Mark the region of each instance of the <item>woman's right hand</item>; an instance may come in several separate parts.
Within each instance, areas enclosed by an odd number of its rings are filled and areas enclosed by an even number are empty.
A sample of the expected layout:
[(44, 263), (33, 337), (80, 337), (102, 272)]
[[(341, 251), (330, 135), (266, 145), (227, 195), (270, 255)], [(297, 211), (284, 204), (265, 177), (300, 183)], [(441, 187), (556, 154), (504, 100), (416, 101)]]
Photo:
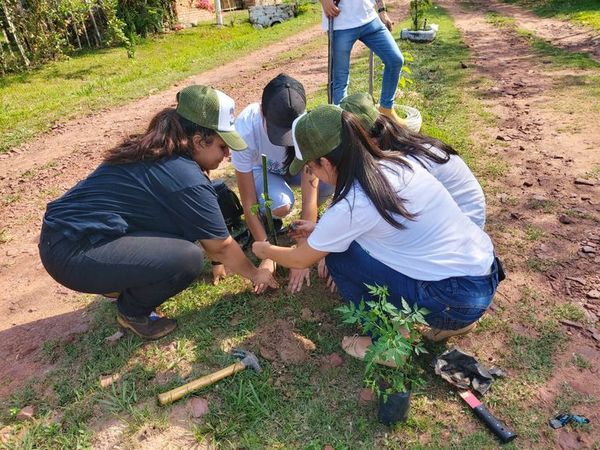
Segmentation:
[(325, 279), (327, 287), (330, 289), (330, 292), (334, 293), (337, 289), (336, 285), (333, 279), (329, 273), (326, 264), (325, 258), (322, 258), (318, 263), (318, 273), (319, 277)]
[(296, 240), (302, 238), (306, 239), (311, 234), (314, 229), (316, 225), (314, 222), (307, 220), (295, 220), (294, 223), (294, 227), (293, 231), (290, 231), (290, 237)]
[(259, 267), (257, 268), (255, 273), (251, 280), (254, 286), (254, 291), (256, 294), (260, 294), (266, 291), (268, 287), (276, 289), (280, 286), (274, 278), (272, 274), (268, 269)]
[(328, 18), (333, 18), (339, 15), (340, 11), (340, 10), (336, 5), (337, 2), (334, 3), (334, 0), (320, 0), (323, 10), (325, 14)]

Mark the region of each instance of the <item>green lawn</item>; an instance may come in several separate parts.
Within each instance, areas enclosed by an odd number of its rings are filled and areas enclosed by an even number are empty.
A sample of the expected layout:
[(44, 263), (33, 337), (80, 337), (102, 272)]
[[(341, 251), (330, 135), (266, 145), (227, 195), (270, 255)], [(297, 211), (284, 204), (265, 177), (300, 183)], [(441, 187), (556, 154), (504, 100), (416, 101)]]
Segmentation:
[(531, 9), (537, 14), (544, 17), (566, 18), (592, 27), (600, 31), (600, 2), (597, 0), (503, 0), (507, 3), (511, 3)]
[(319, 22), (321, 8), (317, 5), (307, 4), (297, 18), (272, 28), (256, 31), (244, 17), (237, 12), (235, 21), (225, 20), (226, 27), (219, 29), (207, 22), (196, 27), (143, 40), (137, 46), (134, 60), (129, 58), (125, 49), (117, 48), (80, 53), (70, 58), (49, 64), (38, 70), (0, 78), (0, 154), (46, 130), (55, 123), (120, 104), (158, 92), (189, 76), (226, 63), (258, 48), (280, 40)]

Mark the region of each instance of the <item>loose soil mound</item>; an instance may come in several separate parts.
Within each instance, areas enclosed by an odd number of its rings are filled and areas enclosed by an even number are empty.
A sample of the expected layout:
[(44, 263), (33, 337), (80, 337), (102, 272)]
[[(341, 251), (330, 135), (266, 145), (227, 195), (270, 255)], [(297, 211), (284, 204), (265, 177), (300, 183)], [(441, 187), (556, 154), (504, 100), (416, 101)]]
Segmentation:
[(258, 329), (255, 335), (250, 341), (249, 345), (265, 359), (286, 364), (299, 364), (307, 360), (311, 351), (315, 350), (316, 346), (311, 340), (293, 331), (293, 324), (287, 321), (280, 319), (271, 324)]

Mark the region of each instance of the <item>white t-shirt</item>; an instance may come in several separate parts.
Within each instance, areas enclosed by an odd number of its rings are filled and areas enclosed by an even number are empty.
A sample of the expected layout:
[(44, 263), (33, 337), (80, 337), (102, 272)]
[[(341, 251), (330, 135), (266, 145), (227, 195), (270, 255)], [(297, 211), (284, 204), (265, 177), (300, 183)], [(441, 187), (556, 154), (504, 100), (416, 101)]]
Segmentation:
[(344, 252), (354, 240), (374, 258), (395, 270), (416, 280), (435, 281), (456, 276), (480, 276), (489, 274), (494, 256), (492, 243), (488, 235), (462, 213), (446, 189), (425, 169), (414, 161), (409, 161), (413, 171), (396, 164), (384, 163), (386, 176), (400, 197), (405, 198), (405, 206), (409, 212), (417, 215), (413, 222), (399, 216), (395, 218), (407, 228), (400, 230), (393, 227), (383, 219), (357, 182), (345, 198), (328, 209), (323, 215), (308, 239), (308, 244), (314, 249), (325, 252)]
[(254, 103), (247, 106), (238, 116), (235, 122), (235, 129), (249, 146), (244, 150), (231, 152), (233, 165), (236, 170), (243, 173), (251, 172), (253, 168), (262, 166), (261, 158), (261, 154), (267, 155), (267, 168), (269, 172), (280, 175), (286, 175), (286, 171), (283, 164), (286, 158), (286, 152), (285, 147), (272, 144), (269, 139), (265, 128), (263, 124), (263, 120), (260, 103)]
[[(335, 17), (333, 22), (334, 30), (342, 30), (356, 28), (372, 21), (378, 17), (378, 15), (374, 8), (374, 0), (340, 0), (338, 7), (340, 11), (339, 15)], [(323, 11), (322, 18), (322, 24), (324, 32), (328, 30), (328, 19)]]
[[(483, 229), (485, 224), (486, 216), (486, 210), (485, 197), (482, 189), (477, 180), (464, 161), (457, 155), (451, 155), (447, 163), (440, 164), (425, 158), (417, 158), (410, 156), (411, 159), (423, 162), (429, 171), (448, 191), (463, 213), (478, 226)], [(430, 149), (443, 158), (444, 153), (436, 147), (431, 146)]]

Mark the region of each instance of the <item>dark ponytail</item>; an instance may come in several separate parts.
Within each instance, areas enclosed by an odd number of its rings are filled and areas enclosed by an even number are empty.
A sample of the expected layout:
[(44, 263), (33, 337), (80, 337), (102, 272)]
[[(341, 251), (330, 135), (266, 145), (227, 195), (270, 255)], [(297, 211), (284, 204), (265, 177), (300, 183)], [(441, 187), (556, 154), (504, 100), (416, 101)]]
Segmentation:
[(393, 166), (397, 164), (410, 168), (409, 164), (399, 155), (383, 151), (372, 143), (357, 118), (344, 110), (342, 114), (342, 137), (341, 144), (335, 149), (323, 157), (330, 161), (337, 171), (337, 179), (332, 204), (333, 205), (346, 198), (356, 180), (359, 183), (365, 193), (373, 203), (380, 215), (392, 226), (399, 229), (406, 227), (395, 219), (393, 214), (399, 215), (409, 220), (415, 220), (415, 215), (410, 213), (404, 206), (405, 199), (399, 197), (385, 175), (380, 162), (387, 161), (394, 163), (384, 170), (394, 170)]
[(153, 161), (164, 157), (176, 155), (191, 156), (194, 149), (193, 138), (196, 134), (209, 143), (216, 134), (213, 130), (202, 127), (180, 116), (174, 108), (165, 108), (153, 117), (145, 133), (140, 135), (135, 135), (125, 139), (121, 144), (107, 151), (103, 162), (110, 164), (125, 164), (140, 161)]
[[(395, 121), (385, 116), (380, 114), (370, 131), (372, 137), (376, 139), (378, 145), (381, 149), (400, 152), (404, 155), (414, 157), (424, 166), (424, 158), (439, 164), (443, 164), (449, 161), (451, 155), (459, 154), (449, 145), (437, 139), (418, 133), (412, 131), (406, 127), (398, 125)], [(435, 147), (443, 152), (442, 156), (430, 148)]]

